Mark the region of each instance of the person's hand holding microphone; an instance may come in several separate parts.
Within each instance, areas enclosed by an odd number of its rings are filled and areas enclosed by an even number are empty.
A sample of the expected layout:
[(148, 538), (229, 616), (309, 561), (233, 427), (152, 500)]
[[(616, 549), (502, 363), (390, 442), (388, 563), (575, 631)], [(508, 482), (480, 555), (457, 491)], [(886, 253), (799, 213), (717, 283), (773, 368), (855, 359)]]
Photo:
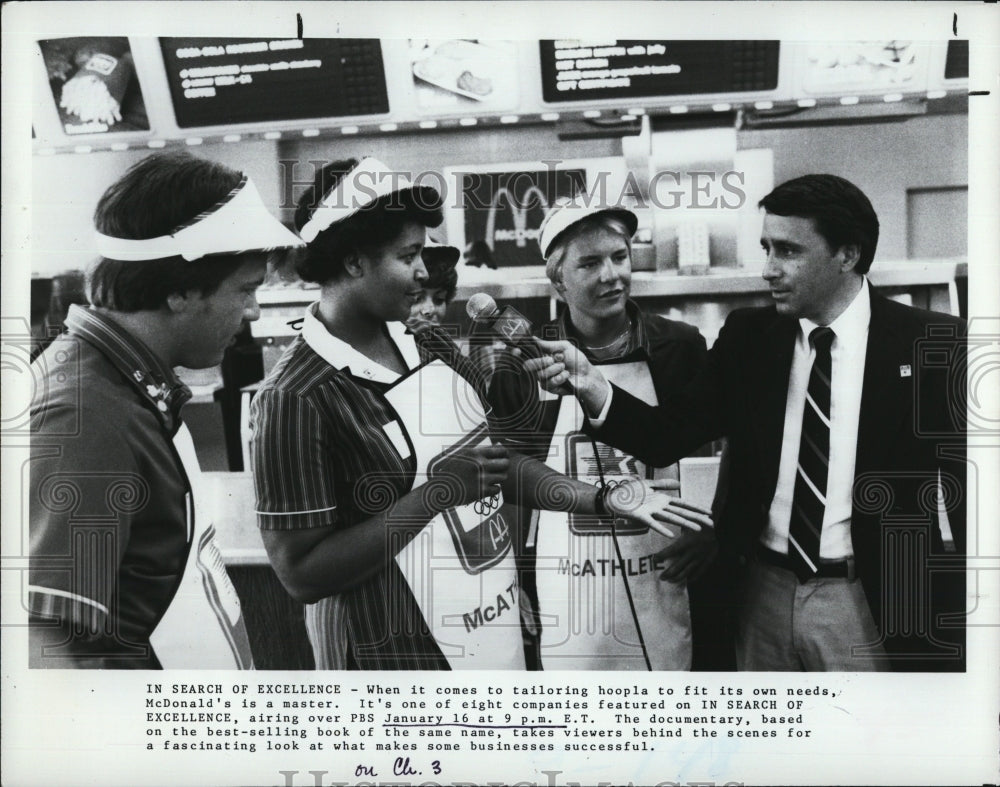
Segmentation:
[[(656, 481), (630, 480), (613, 486), (600, 498), (607, 514), (637, 521), (671, 539), (680, 534), (685, 535), (668, 549), (667, 555), (684, 555), (692, 558), (692, 565), (686, 570), (664, 572), (663, 578), (675, 581), (683, 580), (700, 569), (703, 555), (714, 542), (712, 512), (667, 493), (678, 491), (678, 482), (668, 480)], [(568, 341), (548, 341), (535, 339), (541, 355), (524, 361), (525, 368), (533, 374), (543, 388), (554, 393), (562, 393), (567, 386), (571, 387), (587, 415), (593, 419), (600, 416), (611, 393), (611, 386), (597, 367), (590, 363), (582, 351)], [(675, 528), (683, 528), (679, 534)]]
[(600, 414), (611, 392), (609, 383), (597, 367), (590, 363), (584, 353), (567, 340), (550, 341), (534, 339), (540, 353), (539, 357), (525, 359), (524, 363), (525, 369), (534, 374), (540, 385), (548, 391), (558, 394), (564, 393), (567, 387), (573, 390), (581, 403), (587, 415), (593, 418)]

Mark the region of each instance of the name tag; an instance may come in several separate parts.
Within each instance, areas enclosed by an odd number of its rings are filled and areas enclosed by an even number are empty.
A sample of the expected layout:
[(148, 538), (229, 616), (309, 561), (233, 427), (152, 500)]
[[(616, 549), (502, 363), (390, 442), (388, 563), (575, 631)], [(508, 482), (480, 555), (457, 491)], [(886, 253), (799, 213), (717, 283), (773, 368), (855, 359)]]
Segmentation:
[(382, 426), (384, 432), (396, 450), (403, 459), (410, 458), (411, 452), (408, 443), (402, 431), (400, 424), (396, 421), (392, 421)]

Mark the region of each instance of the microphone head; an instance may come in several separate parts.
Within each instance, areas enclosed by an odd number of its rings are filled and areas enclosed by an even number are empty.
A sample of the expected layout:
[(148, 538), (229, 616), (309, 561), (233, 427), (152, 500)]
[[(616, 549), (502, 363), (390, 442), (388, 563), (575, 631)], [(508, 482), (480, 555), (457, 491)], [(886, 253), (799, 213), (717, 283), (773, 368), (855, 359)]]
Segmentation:
[(485, 293), (480, 292), (472, 295), (467, 302), (466, 307), (467, 314), (471, 319), (475, 321), (483, 319), (487, 319), (496, 314), (498, 310), (496, 302), (492, 297)]

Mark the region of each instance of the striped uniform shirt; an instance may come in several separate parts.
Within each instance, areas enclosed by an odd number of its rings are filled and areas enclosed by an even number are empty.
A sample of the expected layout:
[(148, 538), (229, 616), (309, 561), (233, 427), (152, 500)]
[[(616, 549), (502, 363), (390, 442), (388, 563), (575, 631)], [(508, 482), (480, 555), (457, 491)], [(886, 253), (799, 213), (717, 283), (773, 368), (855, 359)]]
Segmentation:
[[(184, 571), (188, 552), (189, 485), (171, 439), (180, 426), (179, 407), (192, 396), (170, 368), (147, 347), (103, 313), (73, 305), (65, 321), (69, 332), (57, 338), (31, 366), (37, 382), (31, 410), (29, 613), (32, 637), (31, 666), (41, 667), (156, 668), (160, 665), (149, 643), (149, 636), (172, 600)], [(43, 652), (40, 646), (60, 631), (69, 639), (66, 645)]]
[[(316, 303), (307, 312), (301, 332), (260, 387), (252, 403), (253, 463), (259, 527), (270, 531), (309, 528), (348, 529), (384, 511), (411, 489), (415, 474), (415, 458), (403, 458), (392, 443), (397, 418), (383, 394), (399, 377), (331, 335), (315, 315)], [(317, 669), (448, 669), (448, 665), (431, 634), (393, 554), (387, 554), (384, 569), (350, 590), (306, 606), (306, 627), (312, 643)], [(410, 370), (422, 362), (421, 352), (400, 322), (386, 327)]]

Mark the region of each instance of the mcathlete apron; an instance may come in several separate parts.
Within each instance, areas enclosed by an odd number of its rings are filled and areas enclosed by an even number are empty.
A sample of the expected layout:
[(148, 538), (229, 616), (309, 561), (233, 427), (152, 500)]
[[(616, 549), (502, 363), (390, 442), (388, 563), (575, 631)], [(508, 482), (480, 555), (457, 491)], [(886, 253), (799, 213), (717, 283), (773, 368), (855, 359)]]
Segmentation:
[[(430, 630), (452, 669), (525, 669), (520, 624), (519, 594), (512, 541), (513, 512), (500, 493), (469, 504), (452, 507), (434, 517), (396, 558)], [(415, 456), (416, 472), (413, 487), (423, 486), (442, 453), (491, 443), (482, 402), (467, 381), (438, 359), (416, 369), (384, 394), (399, 418), (384, 427), (403, 457)]]
[[(653, 557), (671, 541), (649, 528), (618, 519), (615, 530), (622, 558), (619, 563), (608, 519), (541, 510), (538, 517), (536, 570), (539, 605), (542, 618), (541, 653), (543, 669), (646, 670), (646, 664), (627, 596), (627, 581), (652, 668), (656, 670), (689, 670), (691, 658), (691, 624), (686, 586), (659, 580), (664, 564)], [(546, 461), (553, 469), (596, 486), (602, 478), (611, 484), (630, 478), (644, 479), (677, 478), (676, 467), (655, 469), (581, 432), (584, 417), (576, 398), (564, 395), (561, 399), (556, 428)], [(647, 360), (599, 365), (606, 378), (646, 403), (658, 404)]]
[(253, 669), (253, 662), (238, 596), (232, 584), (214, 539), (215, 528), (198, 504), (208, 492), (202, 488), (201, 472), (190, 433), (184, 424), (174, 436), (174, 445), (190, 484), (191, 492), (187, 499), (187, 517), (190, 548), (181, 582), (169, 606), (149, 639), (163, 669)]

